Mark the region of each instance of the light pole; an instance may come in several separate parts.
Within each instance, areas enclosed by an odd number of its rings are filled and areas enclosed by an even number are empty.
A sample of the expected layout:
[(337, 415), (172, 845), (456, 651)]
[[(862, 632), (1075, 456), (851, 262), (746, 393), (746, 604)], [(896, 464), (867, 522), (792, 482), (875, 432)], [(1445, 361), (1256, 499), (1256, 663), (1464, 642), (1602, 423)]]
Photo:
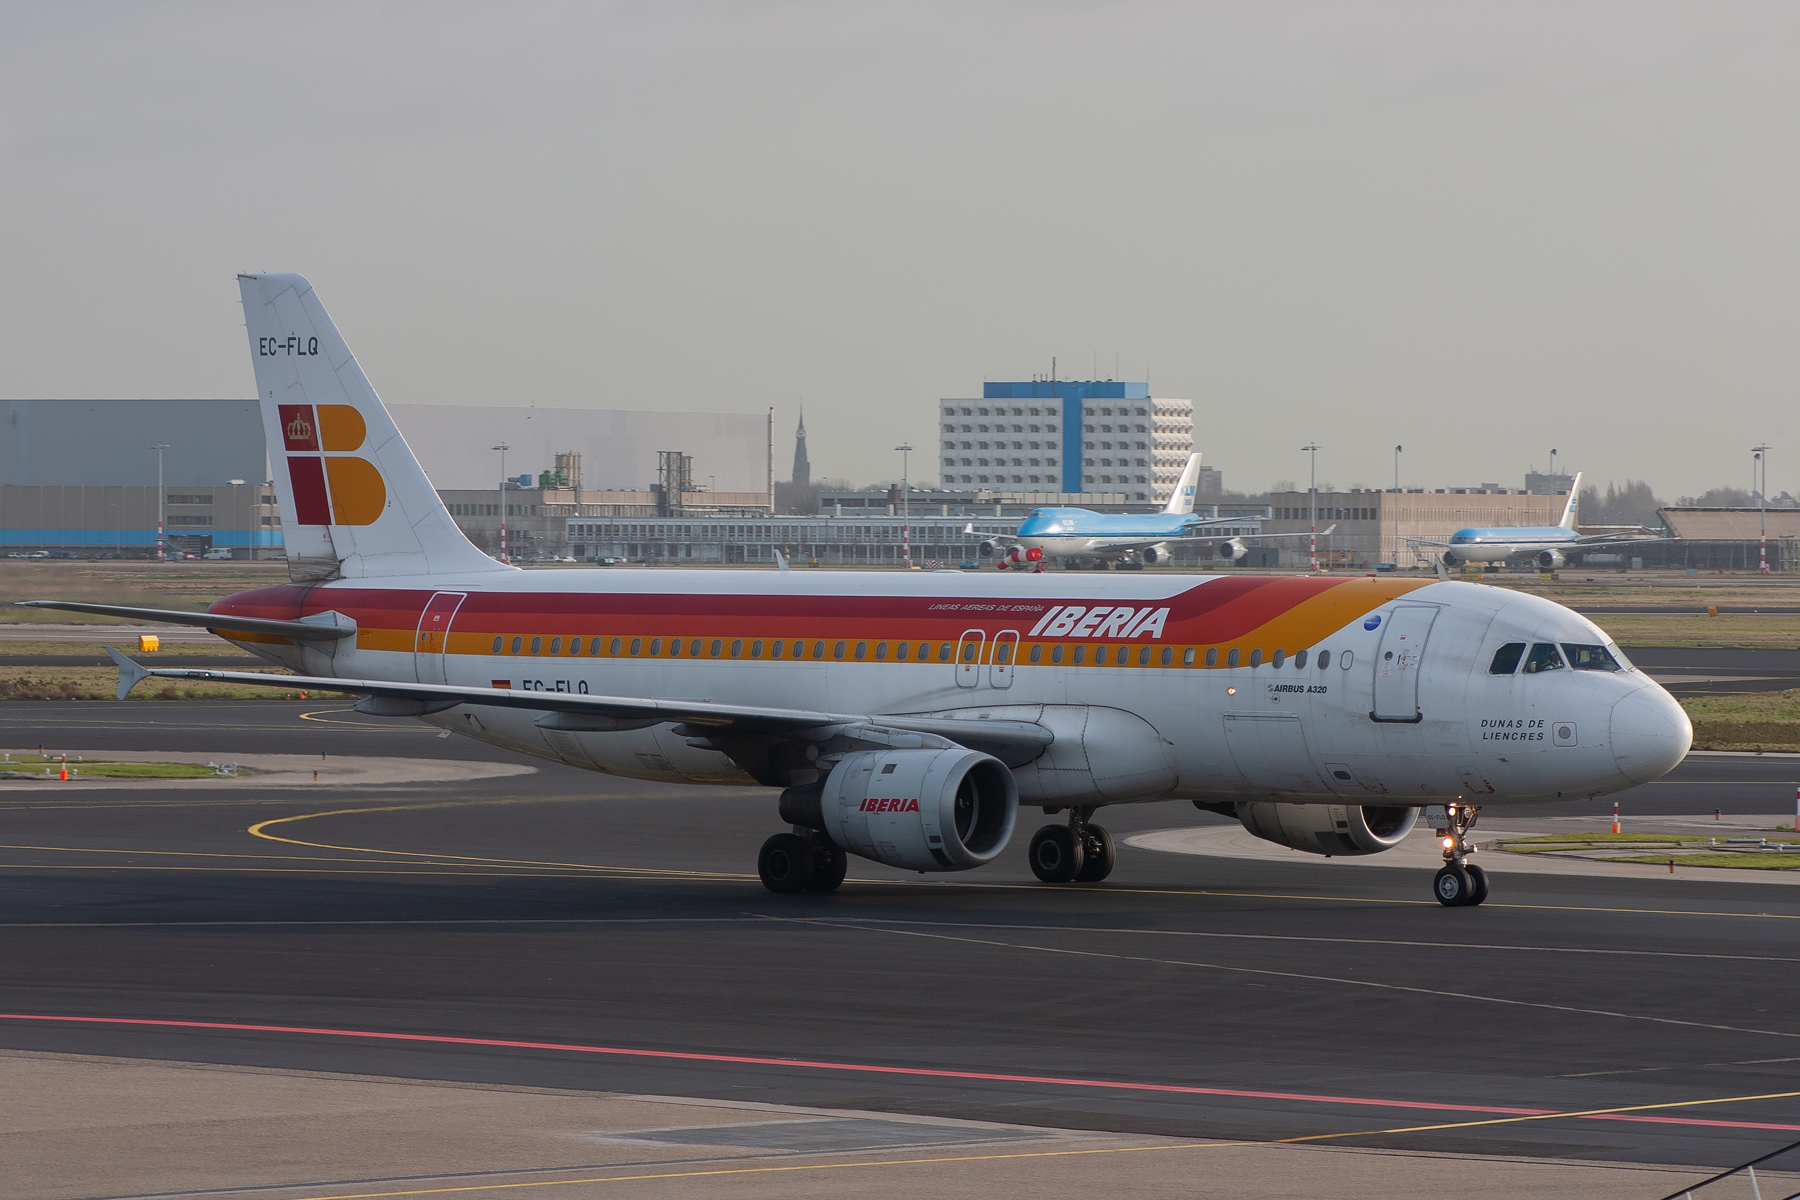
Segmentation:
[(894, 448), (903, 453), (902, 514), (903, 518), (902, 533), (902, 567), (909, 569), (913, 566), (910, 554), (909, 527), (909, 455), (913, 448), (906, 442)]
[(1397, 444), (1394, 448), (1394, 491), (1398, 493), (1400, 488), (1399, 475), (1399, 465), (1400, 457), (1403, 447)]
[(498, 513), (500, 518), (499, 533), (499, 562), (510, 563), (507, 548), (505, 454), (510, 448), (509, 444), (503, 442), (490, 448), (500, 453), (501, 480), (499, 490), (499, 500)]
[(164, 533), (165, 494), (164, 487), (163, 452), (170, 447), (167, 443), (158, 442), (152, 447), (157, 453), (158, 466), (157, 505), (158, 514), (157, 529), (157, 562), (167, 562)]
[(1310, 443), (1301, 450), (1311, 453), (1311, 472), (1309, 483), (1309, 571), (1318, 571), (1316, 519), (1316, 454), (1320, 447), (1315, 443)]
[(1767, 574), (1769, 570), (1766, 555), (1766, 494), (1767, 490), (1766, 467), (1766, 453), (1771, 447), (1765, 444), (1753, 448), (1753, 483), (1757, 468), (1761, 470), (1761, 485), (1757, 490), (1759, 502), (1759, 574)]

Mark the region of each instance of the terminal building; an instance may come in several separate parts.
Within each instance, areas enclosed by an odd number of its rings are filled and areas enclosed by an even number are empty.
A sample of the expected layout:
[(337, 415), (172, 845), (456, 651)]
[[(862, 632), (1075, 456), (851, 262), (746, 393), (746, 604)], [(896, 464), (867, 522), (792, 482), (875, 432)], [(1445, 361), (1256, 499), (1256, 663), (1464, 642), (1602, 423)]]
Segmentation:
[[(84, 400), (0, 400), (0, 553), (122, 557), (154, 556), (159, 508), (170, 553), (196, 555), (223, 549), (236, 558), (280, 557), (282, 545), (259, 406), (255, 399)], [(563, 557), (568, 516), (685, 511), (770, 511), (771, 427), (766, 414), (674, 413), (615, 410), (392, 405), (395, 421), (465, 532), (479, 546), (497, 553), (503, 509), (514, 555)], [(670, 455), (680, 457), (679, 502), (669, 506), (660, 473)]]
[[(945, 398), (937, 403), (934, 419), (939, 428), (941, 480), (946, 491), (961, 486), (1052, 496), (1094, 492), (1119, 493), (1138, 505), (1166, 502), (1194, 449), (1194, 406), (1191, 400), (1150, 397), (1147, 382), (1036, 380), (986, 383), (980, 399)], [(1223, 485), (1217, 472), (1202, 472), (1201, 497), (1219, 495)], [(1038, 503), (1067, 503), (1046, 498)]]
[(976, 559), (978, 545), (985, 537), (1016, 532), (1019, 519), (913, 513), (909, 518), (880, 511), (858, 516), (764, 516), (757, 521), (728, 517), (589, 520), (570, 519), (567, 535), (573, 557), (580, 559), (613, 559), (646, 564), (697, 564), (775, 563), (777, 550), (794, 565), (869, 566), (902, 566), (904, 547), (910, 545), (912, 563), (924, 569), (951, 568)]

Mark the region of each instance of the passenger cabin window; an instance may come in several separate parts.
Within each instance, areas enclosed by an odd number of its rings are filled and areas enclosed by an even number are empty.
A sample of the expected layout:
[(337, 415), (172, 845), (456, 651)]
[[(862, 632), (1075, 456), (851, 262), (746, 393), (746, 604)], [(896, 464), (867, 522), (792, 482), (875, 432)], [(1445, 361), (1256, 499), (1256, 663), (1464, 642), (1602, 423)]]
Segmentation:
[(1525, 662), (1524, 673), (1531, 674), (1560, 669), (1564, 666), (1556, 646), (1549, 643), (1537, 643), (1532, 646)]
[(1496, 652), (1489, 668), (1489, 675), (1508, 676), (1514, 674), (1526, 650), (1526, 644), (1521, 642), (1503, 644)]
[(1565, 644), (1562, 648), (1570, 666), (1577, 670), (1593, 670), (1615, 672), (1625, 668), (1606, 645), (1580, 644)]

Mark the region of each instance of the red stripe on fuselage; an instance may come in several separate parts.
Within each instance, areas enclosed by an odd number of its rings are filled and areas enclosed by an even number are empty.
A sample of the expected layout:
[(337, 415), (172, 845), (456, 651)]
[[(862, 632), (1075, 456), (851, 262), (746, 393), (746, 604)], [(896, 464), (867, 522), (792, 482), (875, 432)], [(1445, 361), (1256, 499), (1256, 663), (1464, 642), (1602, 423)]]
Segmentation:
[[(742, 636), (833, 638), (944, 639), (970, 628), (993, 632), (1029, 629), (1048, 609), (1075, 603), (1090, 610), (1096, 607), (1168, 608), (1172, 611), (1159, 641), (1210, 644), (1236, 640), (1307, 601), (1353, 581), (1313, 577), (1243, 577), (1206, 580), (1166, 598), (1047, 597), (985, 598), (968, 596), (796, 595), (757, 593), (603, 592), (469, 592), (453, 626), (459, 634), (574, 634)], [(215, 613), (290, 619), (334, 609), (370, 629), (414, 629), (434, 590), (282, 585), (233, 595), (211, 606)]]

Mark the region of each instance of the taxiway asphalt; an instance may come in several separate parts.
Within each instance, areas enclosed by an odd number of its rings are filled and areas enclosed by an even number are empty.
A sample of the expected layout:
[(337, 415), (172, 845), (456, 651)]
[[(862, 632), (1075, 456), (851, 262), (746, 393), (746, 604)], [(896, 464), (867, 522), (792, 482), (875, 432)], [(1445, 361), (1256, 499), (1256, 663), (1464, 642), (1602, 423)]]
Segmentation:
[[(1014, 844), (996, 865), (966, 876), (910, 876), (858, 861), (838, 894), (771, 897), (753, 877), (756, 845), (779, 828), (770, 791), (647, 785), (538, 762), (531, 775), (263, 790), (252, 781), (206, 781), (187, 791), (0, 791), (0, 1048), (765, 1103), (1179, 1138), (1322, 1139), (1325, 1144), (1607, 1162), (1730, 1165), (1800, 1137), (1800, 900), (1791, 889), (1732, 882), (1524, 875), (1509, 877), (1482, 909), (1441, 909), (1418, 868), (1321, 871), (1302, 856), (1275, 863), (1121, 849), (1118, 871), (1101, 886), (1046, 888), (1028, 874), (1022, 849), (1042, 814), (1023, 812)], [(519, 762), (511, 755), (417, 725), (295, 703), (13, 703), (0, 710), (0, 743), (9, 749), (174, 751)], [(1800, 757), (1694, 756), (1667, 779), (1621, 796), (1626, 815), (1727, 812), (1791, 818)], [(1118, 835), (1219, 820), (1182, 803), (1107, 809), (1099, 819)], [(1531, 807), (1533, 816), (1610, 815), (1611, 799)]]

